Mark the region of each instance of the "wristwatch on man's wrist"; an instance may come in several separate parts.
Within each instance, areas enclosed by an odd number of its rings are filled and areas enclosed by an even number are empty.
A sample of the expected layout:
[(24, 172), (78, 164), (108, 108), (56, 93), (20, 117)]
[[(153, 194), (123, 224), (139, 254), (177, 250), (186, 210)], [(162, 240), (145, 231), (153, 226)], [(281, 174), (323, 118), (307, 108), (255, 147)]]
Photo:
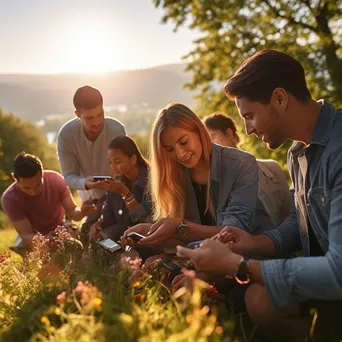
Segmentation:
[(185, 236), (188, 232), (188, 227), (187, 222), (184, 218), (178, 226), (176, 232), (178, 235)]
[(228, 278), (235, 278), (235, 279), (238, 283), (243, 285), (246, 284), (250, 283), (250, 276), (248, 268), (248, 263), (250, 259), (250, 258), (246, 256), (242, 256), (238, 264), (236, 270), (232, 275), (228, 275), (224, 277), (227, 279)]

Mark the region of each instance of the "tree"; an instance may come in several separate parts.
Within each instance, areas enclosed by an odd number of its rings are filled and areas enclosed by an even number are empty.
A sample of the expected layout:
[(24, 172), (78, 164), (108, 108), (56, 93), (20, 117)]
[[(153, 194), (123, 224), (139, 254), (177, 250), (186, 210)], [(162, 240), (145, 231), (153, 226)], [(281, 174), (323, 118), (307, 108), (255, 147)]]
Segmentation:
[(59, 171), (59, 165), (57, 159), (55, 146), (48, 144), (47, 140), (39, 129), (31, 123), (24, 121), (12, 114), (5, 114), (0, 108), (0, 192), (0, 196), (12, 180), (10, 174), (11, 174), (13, 161), (16, 155), (22, 151), (33, 154), (39, 157), (43, 164), (44, 168), (51, 169)]
[(170, 20), (175, 22), (175, 29), (182, 25), (188, 24), (191, 29), (197, 29), (202, 33), (202, 37), (195, 42), (196, 48), (185, 57), (189, 60), (188, 69), (194, 72), (192, 81), (188, 86), (192, 89), (200, 88), (202, 95), (210, 90), (213, 81), (217, 81), (223, 84), (234, 72), (243, 61), (257, 51), (266, 48), (274, 48), (290, 54), (299, 60), (307, 71), (307, 78), (312, 92), (333, 102), (342, 103), (342, 0), (154, 0), (155, 5), (164, 9), (165, 13), (161, 21), (166, 22)]
[[(201, 115), (206, 115), (213, 111), (221, 110), (234, 117), (241, 127), (242, 122), (238, 117), (234, 104), (227, 100), (223, 92), (223, 85), (234, 73), (244, 60), (259, 50), (267, 48), (273, 48), (287, 53), (299, 60), (306, 70), (306, 76), (309, 88), (315, 98), (324, 98), (336, 105), (342, 105), (342, 0), (153, 0), (156, 7), (164, 9), (163, 22), (171, 21), (175, 22), (175, 30), (182, 25), (186, 25), (201, 32), (201, 37), (195, 41), (195, 48), (184, 58), (188, 61), (187, 70), (192, 72), (192, 81), (186, 85), (191, 89), (199, 91), (198, 95), (199, 103), (197, 112)], [(253, 137), (245, 139), (245, 143), (242, 147), (262, 158), (274, 158), (284, 165), (286, 161), (286, 152), (289, 142), (283, 148), (272, 152), (268, 151), (264, 144)]]

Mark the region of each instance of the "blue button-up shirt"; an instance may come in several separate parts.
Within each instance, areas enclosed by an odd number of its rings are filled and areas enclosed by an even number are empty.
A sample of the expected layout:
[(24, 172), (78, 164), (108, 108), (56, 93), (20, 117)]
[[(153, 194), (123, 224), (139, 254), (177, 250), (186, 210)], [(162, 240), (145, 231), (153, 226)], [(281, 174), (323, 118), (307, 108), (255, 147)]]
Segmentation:
[[(247, 152), (236, 149), (213, 144), (211, 156), (210, 171), (209, 193), (215, 213), (213, 220), (213, 226), (231, 226), (240, 228), (250, 233), (255, 234), (274, 228), (274, 226), (264, 207), (258, 197), (258, 186), (259, 174), (257, 162), (253, 156)], [(188, 180), (187, 199), (185, 207), (185, 218), (192, 222), (200, 224), (200, 216), (189, 170), (184, 168), (184, 172), (188, 174)]]
[[(275, 244), (278, 254), (290, 251), (297, 251), (301, 245), (305, 256), (287, 260), (270, 260), (262, 261), (262, 274), (267, 291), (274, 306), (278, 308), (293, 306), (298, 302), (311, 299), (332, 300), (342, 300), (342, 110), (337, 110), (329, 103), (322, 101), (322, 108), (317, 121), (310, 144), (306, 146), (300, 142), (294, 142), (288, 153), (288, 163), (294, 189), (294, 198), (290, 217), (276, 229), (265, 233), (272, 239)], [(320, 246), (326, 256), (310, 256), (309, 225), (311, 226)]]

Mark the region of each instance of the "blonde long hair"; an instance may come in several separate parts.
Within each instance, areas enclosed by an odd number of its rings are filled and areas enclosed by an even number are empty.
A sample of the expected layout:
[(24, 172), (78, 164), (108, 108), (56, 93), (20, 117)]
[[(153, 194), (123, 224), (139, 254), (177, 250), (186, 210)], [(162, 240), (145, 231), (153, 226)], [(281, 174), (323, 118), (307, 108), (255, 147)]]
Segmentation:
[[(212, 148), (212, 143), (209, 135), (203, 123), (189, 108), (182, 104), (178, 103), (171, 103), (160, 110), (153, 124), (151, 139), (151, 172), (150, 185), (153, 201), (155, 206), (154, 211), (154, 219), (166, 217), (171, 217), (184, 218), (186, 198), (186, 190), (188, 187), (185, 171), (183, 166), (176, 162), (171, 160), (161, 143), (161, 135), (164, 130), (171, 126), (179, 127), (199, 134), (200, 141), (202, 145), (202, 159), (210, 165), (210, 159)], [(213, 212), (209, 194), (209, 178), (208, 180), (206, 207), (212, 214)]]

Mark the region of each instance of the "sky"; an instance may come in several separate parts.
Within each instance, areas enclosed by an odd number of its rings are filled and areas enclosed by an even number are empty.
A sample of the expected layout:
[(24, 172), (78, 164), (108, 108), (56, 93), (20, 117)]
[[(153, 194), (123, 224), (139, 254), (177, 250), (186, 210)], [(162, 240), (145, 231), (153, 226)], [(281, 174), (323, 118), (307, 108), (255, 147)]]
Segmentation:
[(199, 33), (182, 27), (175, 33), (173, 23), (161, 24), (163, 10), (156, 8), (151, 0), (0, 0), (0, 73), (22, 73), (37, 74), (107, 72), (119, 70), (148, 68), (153, 66), (181, 62), (181, 57), (193, 49), (193, 40), (199, 37)]

